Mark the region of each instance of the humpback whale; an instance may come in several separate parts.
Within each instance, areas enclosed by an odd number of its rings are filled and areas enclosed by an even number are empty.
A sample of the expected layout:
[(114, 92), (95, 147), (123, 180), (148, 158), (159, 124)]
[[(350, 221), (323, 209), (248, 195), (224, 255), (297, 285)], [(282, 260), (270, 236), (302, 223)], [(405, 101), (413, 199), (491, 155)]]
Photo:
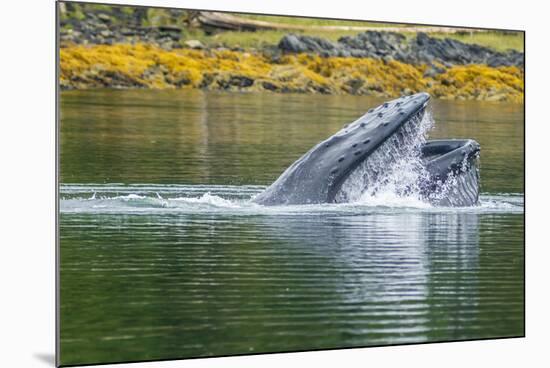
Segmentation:
[[(406, 195), (414, 193), (423, 200), (437, 206), (472, 206), (479, 202), (479, 179), (478, 160), (480, 148), (478, 143), (470, 139), (459, 139), (426, 141), (423, 120), (430, 97), (427, 93), (418, 93), (398, 98), (371, 109), (363, 116), (312, 148), (283, 172), (277, 180), (252, 200), (257, 204), (270, 205), (312, 204), (351, 202), (367, 191), (373, 194), (393, 180), (401, 183), (396, 188), (397, 194)], [(400, 175), (404, 175), (403, 165), (408, 165), (407, 174), (414, 173), (414, 179), (401, 180)]]

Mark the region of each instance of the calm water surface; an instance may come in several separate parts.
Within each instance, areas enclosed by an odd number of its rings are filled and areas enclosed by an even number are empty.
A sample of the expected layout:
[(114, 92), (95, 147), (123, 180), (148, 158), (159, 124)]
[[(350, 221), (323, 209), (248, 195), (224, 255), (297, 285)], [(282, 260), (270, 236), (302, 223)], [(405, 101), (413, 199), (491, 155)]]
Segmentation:
[(482, 200), (478, 208), (433, 208), (425, 204), (393, 198), (339, 205), (264, 207), (248, 202), (309, 148), (382, 101), (369, 97), (206, 93), (198, 91), (70, 91), (61, 95), (61, 219), (61, 364), (71, 364), (175, 358), (514, 336), (524, 335), (523, 168), (523, 106), (513, 104), (431, 101), (436, 124), (430, 138), (475, 138), (481, 145)]

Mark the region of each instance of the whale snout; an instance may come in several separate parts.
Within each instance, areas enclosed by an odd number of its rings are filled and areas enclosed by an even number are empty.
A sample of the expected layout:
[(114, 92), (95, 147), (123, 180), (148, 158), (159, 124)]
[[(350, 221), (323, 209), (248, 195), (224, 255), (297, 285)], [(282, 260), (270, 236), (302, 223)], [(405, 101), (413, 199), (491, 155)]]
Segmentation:
[(430, 99), (430, 95), (428, 93), (422, 92), (420, 93), (419, 93), (404, 97), (402, 97), (407, 103), (407, 107), (413, 112), (417, 112), (421, 110), (426, 108)]
[(430, 97), (430, 95), (428, 93), (424, 92), (419, 92), (421, 93), (417, 93), (413, 95), (412, 94), (413, 98), (417, 98), (420, 99), (425, 102), (429, 101)]

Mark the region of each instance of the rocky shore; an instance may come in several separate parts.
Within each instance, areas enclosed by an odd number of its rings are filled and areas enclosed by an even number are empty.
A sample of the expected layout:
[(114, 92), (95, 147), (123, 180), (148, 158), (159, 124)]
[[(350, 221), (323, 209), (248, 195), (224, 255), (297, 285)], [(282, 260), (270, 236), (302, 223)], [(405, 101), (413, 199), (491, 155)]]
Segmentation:
[(431, 65), (439, 63), (447, 67), (454, 65), (483, 64), (491, 67), (512, 66), (523, 68), (524, 54), (520, 52), (512, 50), (505, 52), (499, 52), (474, 44), (468, 44), (448, 38), (442, 39), (432, 37), (420, 32), (414, 37), (409, 40), (402, 34), (390, 32), (381, 32), (370, 31), (360, 33), (353, 37), (349, 36), (341, 37), (336, 43), (317, 37), (290, 34), (283, 37), (278, 45), (279, 49), (286, 53), (314, 53), (326, 57), (334, 56), (343, 57), (361, 57), (383, 59), (387, 61), (394, 60), (409, 64), (424, 64)]
[[(401, 33), (389, 32), (366, 31), (353, 36), (343, 36), (335, 42), (318, 37), (292, 34), (284, 35), (276, 47), (266, 47), (262, 52), (276, 56), (280, 53), (313, 53), (325, 57), (352, 57), (394, 60), (409, 64), (423, 64), (432, 65), (436, 62), (448, 67), (453, 65), (484, 64), (492, 67), (511, 66), (523, 68), (524, 60), (524, 53), (513, 50), (500, 52), (478, 45), (465, 43), (448, 38), (441, 39), (419, 32), (416, 36), (409, 39)], [(90, 12), (84, 20), (68, 19), (61, 22), (60, 40), (63, 46), (78, 44), (101, 44), (108, 45), (126, 43), (132, 44), (141, 43), (151, 44), (167, 50), (186, 47), (181, 28), (173, 26), (142, 26), (136, 18), (121, 14), (96, 13)], [(182, 17), (184, 11), (171, 9), (173, 18)], [(197, 40), (187, 44), (200, 49), (204, 46)]]
[(194, 28), (192, 12), (175, 9), (164, 10), (159, 15), (144, 8), (112, 7), (97, 5), (85, 8), (67, 3), (67, 10), (60, 23), (60, 85), (62, 89), (109, 88), (193, 88), (244, 92), (263, 91), (282, 93), (308, 93), (374, 95), (384, 97), (394, 97), (419, 91), (427, 91), (437, 98), (462, 100), (523, 101), (524, 53), (516, 51), (499, 52), (483, 46), (464, 43), (453, 39), (432, 37), (424, 33), (409, 35), (392, 32), (369, 31), (341, 37), (336, 41), (299, 34), (282, 34), (280, 41), (257, 48), (244, 48), (212, 43), (206, 45), (189, 36), (188, 29)]
[(385, 97), (392, 97), (425, 90), (437, 98), (465, 100), (473, 99), (481, 100), (523, 102), (523, 70), (514, 66), (492, 67), (481, 65), (438, 66), (440, 72), (432, 73), (430, 66), (408, 64), (395, 60), (352, 57), (321, 56), (307, 53), (282, 55), (275, 58), (259, 53), (225, 50), (193, 50), (188, 48), (169, 50), (147, 44), (117, 44), (113, 45), (85, 45), (62, 48), (60, 56), (61, 62), (60, 85), (62, 89), (109, 88), (197, 88), (202, 89), (247, 92), (267, 91), (282, 93), (311, 93), (334, 94), (371, 95)]

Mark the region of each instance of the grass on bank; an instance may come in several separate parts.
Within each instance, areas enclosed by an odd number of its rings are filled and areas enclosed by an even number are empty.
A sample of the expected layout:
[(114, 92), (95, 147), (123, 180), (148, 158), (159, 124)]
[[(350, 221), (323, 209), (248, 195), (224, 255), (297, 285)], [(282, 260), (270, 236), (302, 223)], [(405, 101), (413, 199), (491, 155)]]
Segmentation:
[(253, 14), (247, 14), (237, 13), (233, 15), (248, 19), (269, 22), (305, 26), (346, 26), (369, 27), (396, 27), (407, 26), (407, 25), (395, 23), (385, 23), (368, 21), (350, 20), (329, 19), (292, 16), (263, 15)]

